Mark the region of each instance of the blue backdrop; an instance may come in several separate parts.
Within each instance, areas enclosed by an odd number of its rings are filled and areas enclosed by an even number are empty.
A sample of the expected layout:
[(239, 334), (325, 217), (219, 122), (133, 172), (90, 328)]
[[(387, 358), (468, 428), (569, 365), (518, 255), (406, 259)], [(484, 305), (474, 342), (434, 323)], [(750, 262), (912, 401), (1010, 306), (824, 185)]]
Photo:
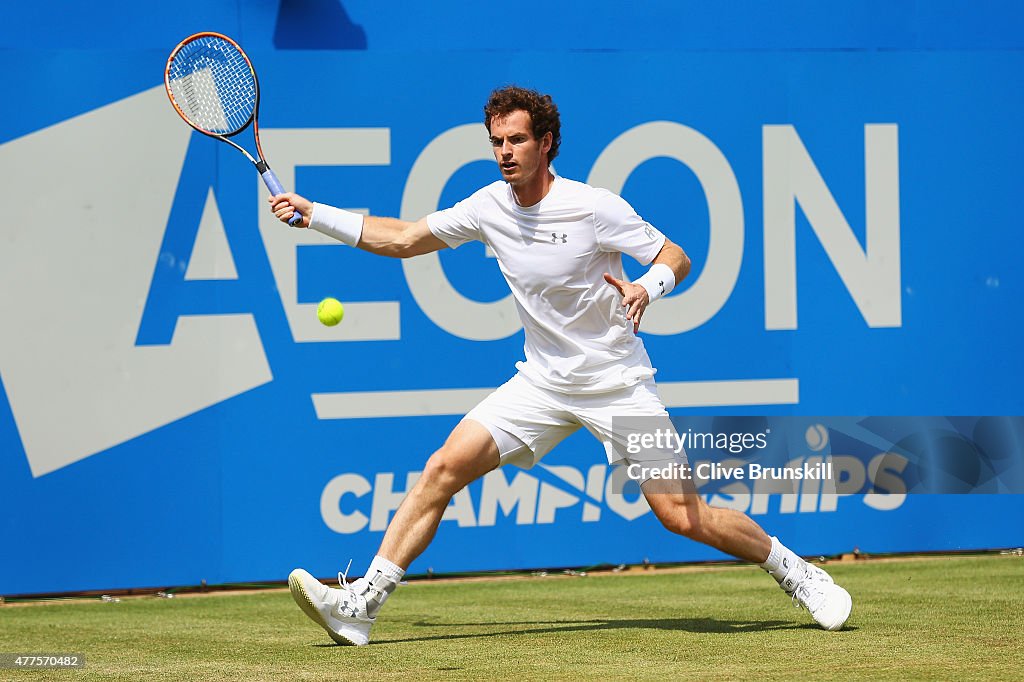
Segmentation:
[[(1023, 14), (1016, 3), (763, 3), (647, 3), (639, 10), (612, 3), (525, 3), (521, 22), (496, 6), (465, 15), (456, 2), (412, 8), (359, 1), (268, 0), (249, 3), (212, 1), (180, 18), (134, 2), (102, 12), (64, 2), (16, 3), (0, 28), (0, 65), (18, 80), (18, 95), (0, 101), (0, 172), (8, 199), (0, 250), (0, 530), (8, 541), (0, 567), (0, 594), (284, 579), (294, 565), (328, 576), (354, 556), (354, 573), (366, 566), (401, 495), (468, 406), (512, 374), (523, 347), (498, 268), (479, 243), (405, 264), (334, 245), (271, 221), (256, 173), (236, 151), (188, 130), (167, 104), (161, 81), (166, 54), (184, 36), (203, 29), (226, 32), (247, 48), (261, 77), (263, 148), (285, 185), (319, 201), (412, 219), (454, 202), (497, 177), (480, 122), (489, 90), (510, 81), (552, 93), (563, 115), (563, 145), (556, 172), (616, 190), (691, 255), (695, 272), (672, 296), (652, 307), (644, 337), (672, 414), (1021, 415), (1021, 250)], [(500, 470), (457, 496), (416, 573), (720, 558), (711, 550), (670, 535), (634, 499), (608, 497), (602, 448), (586, 434), (576, 434), (532, 471)], [(1021, 545), (1024, 501), (1019, 495), (908, 495), (897, 507), (880, 509), (858, 494), (840, 499), (834, 510), (786, 508), (778, 495), (749, 503), (745, 511), (801, 554), (964, 549)], [(312, 307), (326, 295), (346, 303), (346, 320), (334, 330), (318, 326)], [(21, 28), (45, 20), (48, 42), (27, 47)]]

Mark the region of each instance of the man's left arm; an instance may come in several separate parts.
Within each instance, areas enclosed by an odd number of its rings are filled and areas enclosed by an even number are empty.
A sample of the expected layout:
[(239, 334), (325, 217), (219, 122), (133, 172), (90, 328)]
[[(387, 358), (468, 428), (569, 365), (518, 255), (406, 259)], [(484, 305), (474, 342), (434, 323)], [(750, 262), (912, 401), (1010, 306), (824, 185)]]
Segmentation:
[(623, 297), (622, 304), (626, 311), (626, 319), (633, 321), (634, 333), (638, 331), (641, 319), (648, 306), (657, 299), (667, 294), (690, 273), (691, 262), (683, 249), (666, 238), (662, 247), (652, 262), (651, 268), (635, 282), (617, 279), (606, 273), (604, 277), (607, 282), (616, 288)]

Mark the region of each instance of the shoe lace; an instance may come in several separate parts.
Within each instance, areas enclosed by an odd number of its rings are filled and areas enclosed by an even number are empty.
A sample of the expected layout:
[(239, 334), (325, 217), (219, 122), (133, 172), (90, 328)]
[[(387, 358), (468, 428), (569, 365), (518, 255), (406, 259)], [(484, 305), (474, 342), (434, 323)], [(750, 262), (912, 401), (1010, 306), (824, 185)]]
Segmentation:
[(813, 613), (820, 606), (825, 597), (825, 592), (818, 588), (817, 580), (811, 577), (808, 577), (801, 581), (794, 590), (792, 594), (792, 602), (795, 608), (806, 608)]
[(352, 585), (347, 581), (347, 575), (350, 570), (352, 562), (352, 559), (350, 559), (344, 571), (338, 571), (338, 581), (341, 589), (347, 592), (352, 592), (354, 589)]
[(356, 617), (359, 613), (361, 609), (365, 609), (365, 602), (362, 596), (364, 591), (360, 585), (362, 580), (358, 579), (350, 583), (347, 579), (347, 575), (351, 568), (352, 560), (350, 559), (345, 570), (338, 573), (338, 580), (340, 588), (340, 592), (337, 596), (337, 607), (339, 612), (344, 615), (351, 617)]

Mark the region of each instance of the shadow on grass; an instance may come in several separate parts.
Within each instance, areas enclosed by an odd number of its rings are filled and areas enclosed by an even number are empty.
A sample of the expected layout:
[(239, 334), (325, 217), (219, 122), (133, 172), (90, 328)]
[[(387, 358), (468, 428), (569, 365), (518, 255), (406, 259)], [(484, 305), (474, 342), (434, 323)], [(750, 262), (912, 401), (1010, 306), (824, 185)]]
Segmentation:
[[(522, 635), (554, 634), (623, 629), (643, 629), (703, 633), (731, 634), (791, 630), (821, 630), (814, 623), (796, 623), (778, 620), (762, 621), (734, 621), (709, 618), (676, 618), (672, 619), (606, 619), (500, 622), (496, 621), (447, 623), (422, 621), (414, 622), (413, 626), (439, 629), (446, 628), (502, 628), (483, 632), (457, 632), (404, 638), (376, 640), (370, 643), (377, 645)], [(331, 643), (314, 646), (337, 646)], [(848, 631), (856, 630), (856, 627), (846, 627)]]

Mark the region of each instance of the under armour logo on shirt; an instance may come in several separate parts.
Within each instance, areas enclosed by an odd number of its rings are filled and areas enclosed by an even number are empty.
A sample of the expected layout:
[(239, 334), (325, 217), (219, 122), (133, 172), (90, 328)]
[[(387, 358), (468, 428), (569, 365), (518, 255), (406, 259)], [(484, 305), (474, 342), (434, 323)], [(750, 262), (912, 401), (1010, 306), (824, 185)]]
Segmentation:
[(567, 243), (567, 234), (563, 233), (560, 237), (557, 233), (551, 233), (551, 243), (558, 243), (557, 240), (560, 239), (562, 244)]

